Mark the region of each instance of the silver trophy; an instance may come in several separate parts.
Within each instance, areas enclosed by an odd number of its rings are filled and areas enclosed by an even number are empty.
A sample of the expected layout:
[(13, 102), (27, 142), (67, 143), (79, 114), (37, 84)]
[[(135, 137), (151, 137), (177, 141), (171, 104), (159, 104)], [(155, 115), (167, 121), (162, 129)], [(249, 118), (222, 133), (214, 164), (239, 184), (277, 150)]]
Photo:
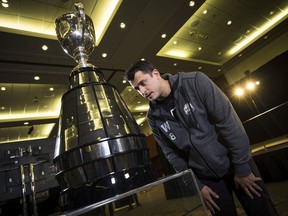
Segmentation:
[(74, 5), (77, 11), (67, 13), (56, 19), (55, 24), (56, 32), (58, 40), (65, 53), (75, 59), (78, 64), (73, 70), (77, 70), (81, 68), (88, 67), (93, 67), (93, 65), (87, 63), (89, 55), (93, 52), (95, 45), (95, 32), (93, 23), (90, 17), (85, 14), (83, 5), (80, 3), (75, 3)]
[(69, 81), (70, 88), (62, 97), (61, 113), (59, 119), (59, 124), (55, 147), (54, 162), (56, 169), (56, 178), (61, 188), (61, 201), (60, 205), (63, 210), (69, 210), (82, 207), (111, 197), (151, 182), (155, 180), (156, 176), (150, 160), (149, 150), (146, 139), (119, 93), (115, 87), (107, 83), (100, 69), (88, 63), (88, 56), (94, 50), (95, 38), (94, 27), (92, 21), (84, 12), (82, 4), (76, 2), (75, 6), (78, 11), (65, 14), (55, 21), (57, 36), (64, 51), (77, 61), (78, 65), (70, 72)]

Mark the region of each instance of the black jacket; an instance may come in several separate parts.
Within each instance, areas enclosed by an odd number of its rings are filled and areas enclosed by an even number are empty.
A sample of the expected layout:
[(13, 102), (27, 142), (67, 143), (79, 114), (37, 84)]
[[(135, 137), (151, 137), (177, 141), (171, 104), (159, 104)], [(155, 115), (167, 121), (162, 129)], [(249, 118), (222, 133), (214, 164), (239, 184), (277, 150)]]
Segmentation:
[(191, 167), (197, 178), (222, 178), (230, 169), (232, 163), (235, 174), (242, 176), (248, 175), (251, 171), (248, 163), (251, 156), (249, 139), (238, 117), (228, 99), (220, 89), (206, 76), (200, 72), (192, 72), (186, 73), (182, 72), (174, 75), (164, 73), (163, 78), (169, 81), (174, 97), (175, 111), (177, 120), (171, 116), (171, 114), (161, 107), (157, 101), (150, 102), (150, 108), (147, 116), (149, 124), (155, 137), (162, 149), (166, 157), (176, 171), (181, 171)]

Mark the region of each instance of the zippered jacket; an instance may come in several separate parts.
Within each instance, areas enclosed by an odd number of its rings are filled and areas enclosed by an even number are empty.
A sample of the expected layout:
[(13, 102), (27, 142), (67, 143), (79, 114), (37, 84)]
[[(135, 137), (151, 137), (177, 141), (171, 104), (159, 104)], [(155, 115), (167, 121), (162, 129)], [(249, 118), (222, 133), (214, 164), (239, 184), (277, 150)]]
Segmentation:
[(169, 81), (173, 93), (176, 117), (173, 117), (170, 112), (166, 111), (160, 105), (158, 101), (150, 101), (150, 108), (147, 116), (148, 122), (155, 137), (166, 157), (176, 171), (182, 171), (186, 169), (192, 169), (195, 174), (199, 184), (202, 186), (198, 179), (217, 178), (222, 178), (230, 169), (234, 170), (235, 174), (241, 176), (248, 176), (251, 172), (248, 162), (251, 157), (249, 140), (242, 124), (226, 95), (205, 75), (200, 72), (181, 72), (175, 75), (167, 74), (162, 75), (163, 78)]

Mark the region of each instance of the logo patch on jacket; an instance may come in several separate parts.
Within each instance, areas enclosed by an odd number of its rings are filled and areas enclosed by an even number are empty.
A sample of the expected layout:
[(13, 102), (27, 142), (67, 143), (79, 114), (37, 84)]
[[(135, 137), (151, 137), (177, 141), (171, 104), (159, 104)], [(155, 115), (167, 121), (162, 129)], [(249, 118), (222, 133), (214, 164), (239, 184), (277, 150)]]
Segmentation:
[(193, 113), (195, 109), (191, 103), (188, 104), (187, 102), (185, 105), (184, 103), (183, 111), (184, 111), (186, 115), (191, 115), (192, 113), (192, 111)]

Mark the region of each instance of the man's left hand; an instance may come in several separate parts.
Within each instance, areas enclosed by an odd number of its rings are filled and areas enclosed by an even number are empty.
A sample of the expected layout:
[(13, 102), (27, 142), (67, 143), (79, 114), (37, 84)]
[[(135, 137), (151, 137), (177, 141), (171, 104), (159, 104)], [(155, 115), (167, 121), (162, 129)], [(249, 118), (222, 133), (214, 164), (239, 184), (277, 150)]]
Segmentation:
[(252, 200), (255, 195), (259, 197), (262, 195), (258, 192), (262, 191), (262, 188), (259, 186), (257, 184), (258, 181), (261, 181), (261, 178), (259, 177), (255, 177), (253, 173), (251, 173), (247, 176), (239, 176), (235, 175), (234, 178), (234, 179), (236, 186), (237, 187), (241, 186), (244, 190), (247, 195), (248, 195)]

